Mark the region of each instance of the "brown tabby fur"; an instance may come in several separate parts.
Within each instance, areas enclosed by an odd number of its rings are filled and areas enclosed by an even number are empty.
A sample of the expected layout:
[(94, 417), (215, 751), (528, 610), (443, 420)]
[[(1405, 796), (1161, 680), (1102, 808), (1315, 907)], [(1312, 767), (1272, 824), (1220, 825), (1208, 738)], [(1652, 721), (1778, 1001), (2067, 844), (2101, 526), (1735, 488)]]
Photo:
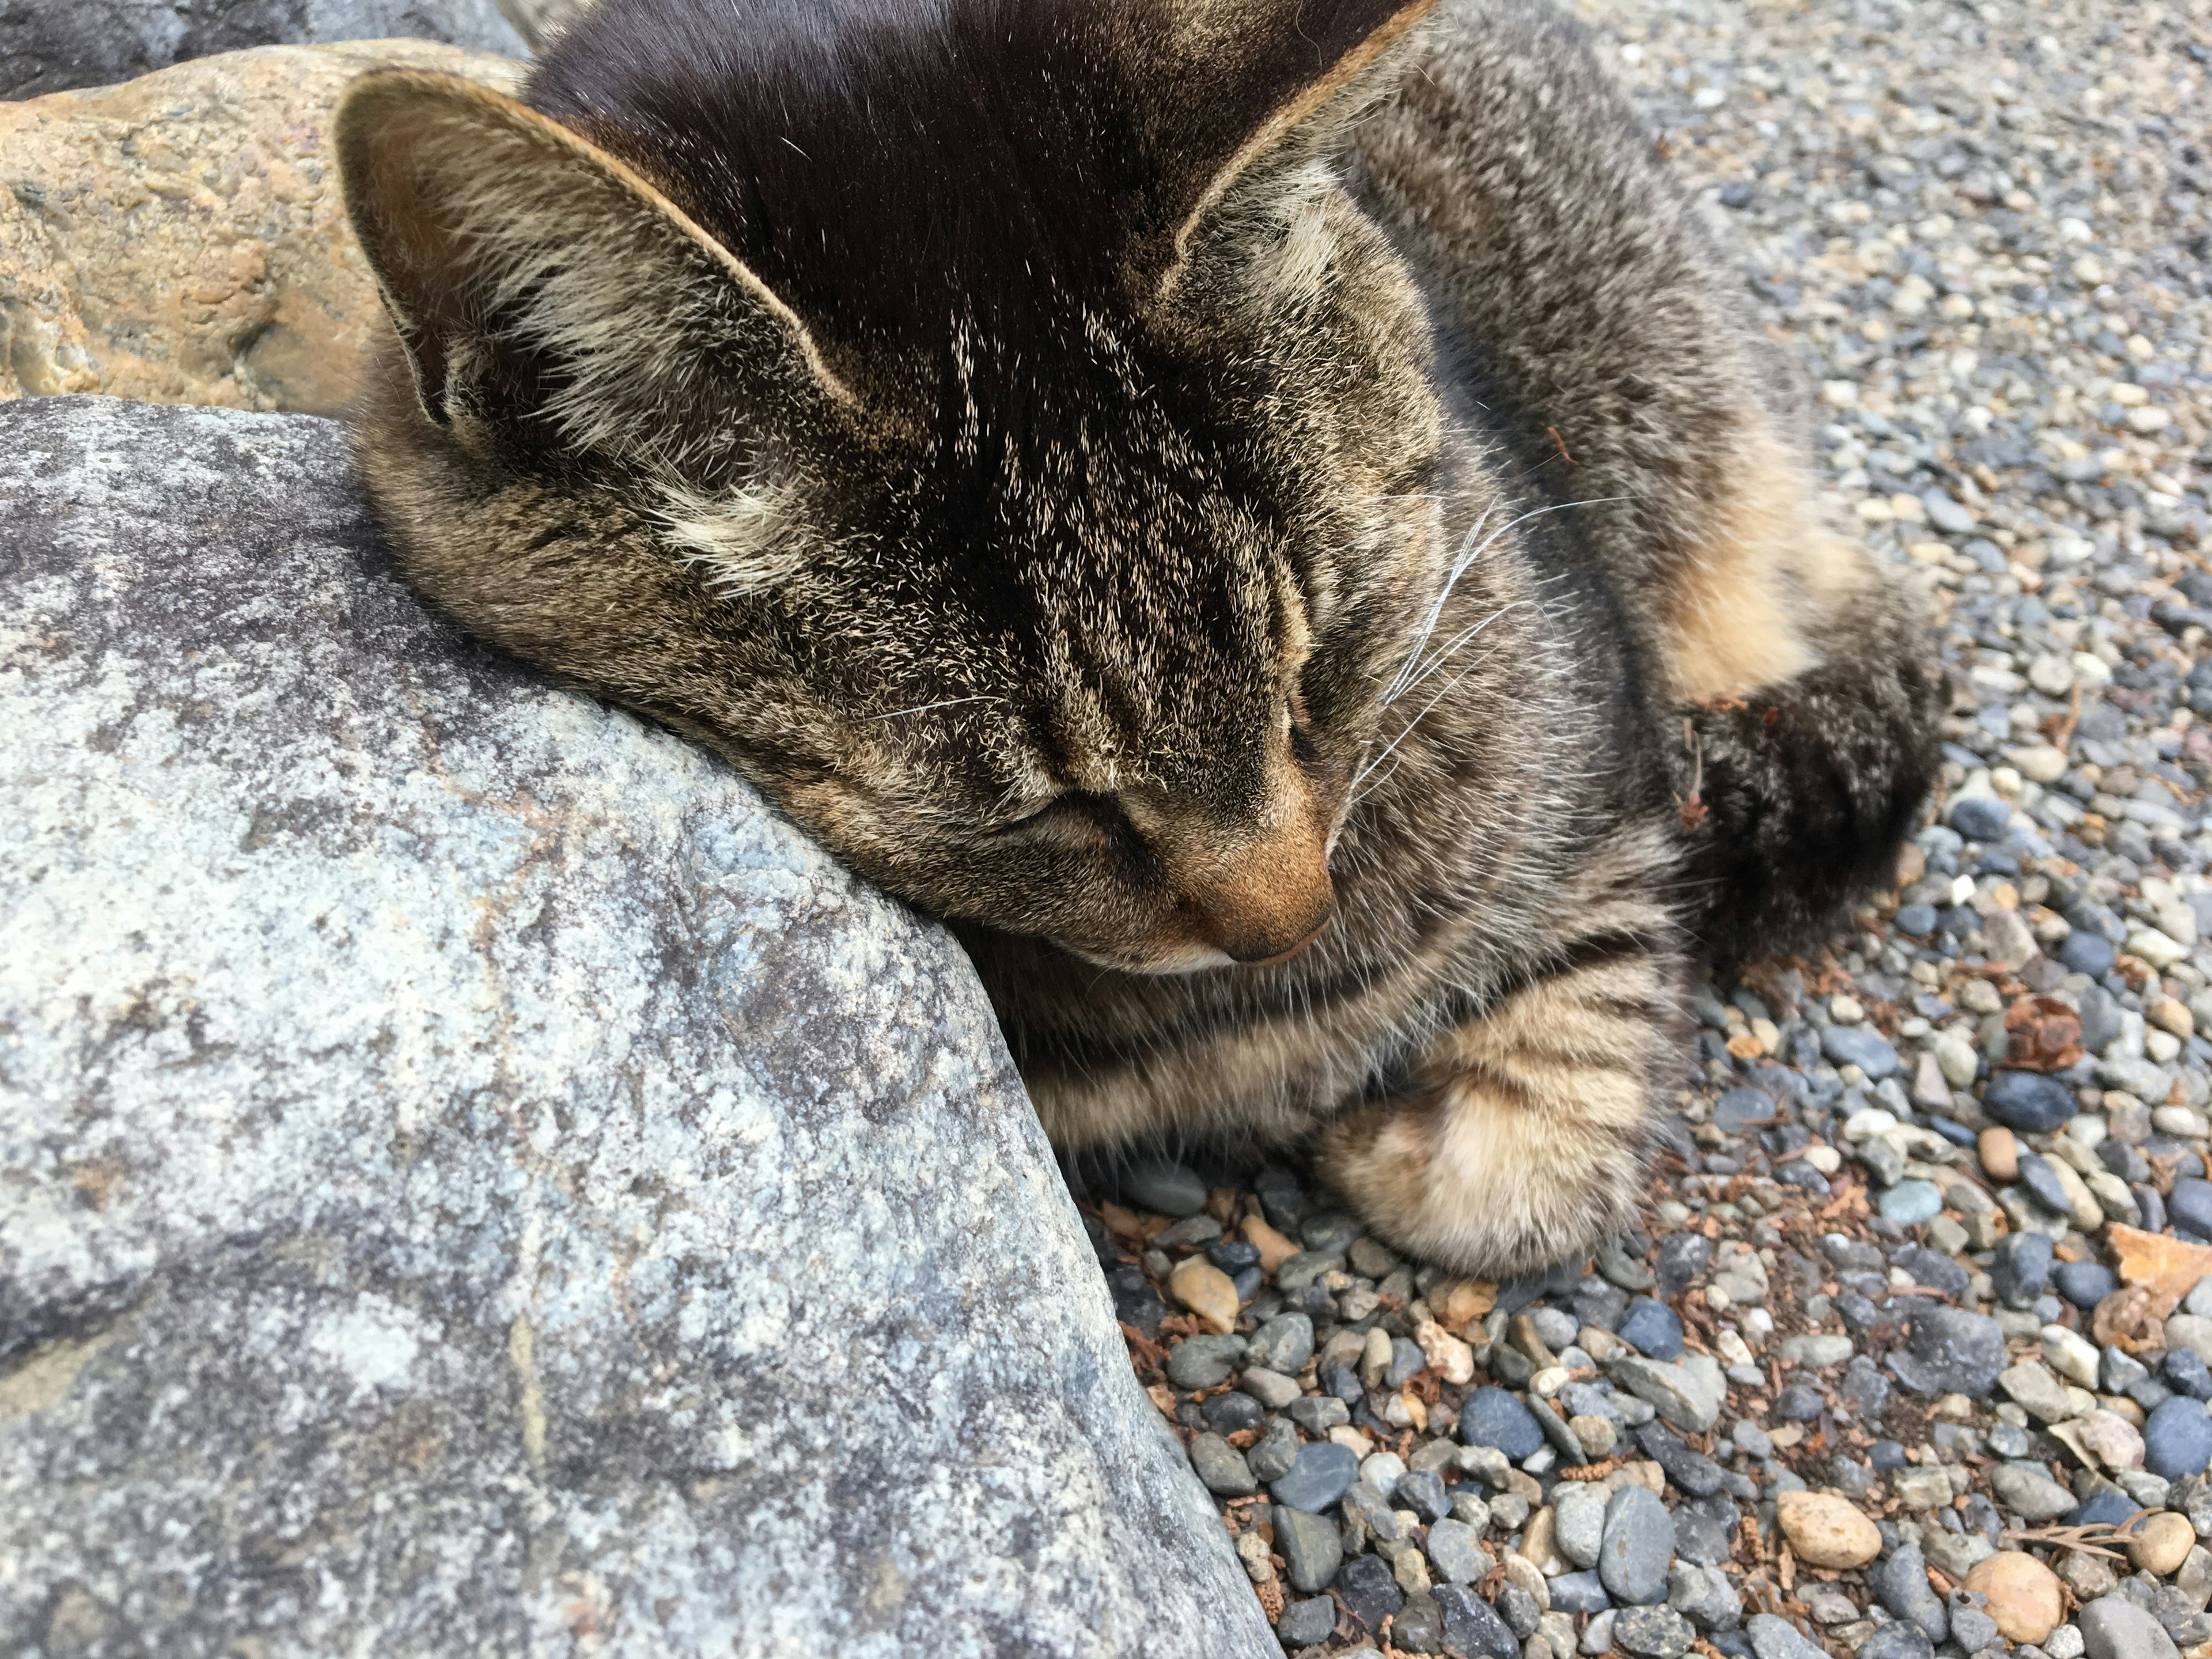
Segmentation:
[(1460, 1268), (1517, 1273), (1570, 1255), (1621, 1224), (1640, 1188), (1650, 1114), (1680, 1073), (1692, 960), (1820, 925), (1880, 876), (1927, 781), (1933, 680), (1901, 590), (1812, 508), (1790, 397), (1688, 207), (1568, 24), (1527, 0), (610, 0), (562, 37), (519, 102), (436, 76), (374, 75), (344, 104), (337, 134), (352, 215), (396, 324), (360, 422), (361, 463), (411, 579), (476, 632), (708, 742), (865, 875), (952, 921), (982, 972), (1048, 1132), (1070, 1150), (1166, 1134), (1304, 1144), (1379, 1235)]

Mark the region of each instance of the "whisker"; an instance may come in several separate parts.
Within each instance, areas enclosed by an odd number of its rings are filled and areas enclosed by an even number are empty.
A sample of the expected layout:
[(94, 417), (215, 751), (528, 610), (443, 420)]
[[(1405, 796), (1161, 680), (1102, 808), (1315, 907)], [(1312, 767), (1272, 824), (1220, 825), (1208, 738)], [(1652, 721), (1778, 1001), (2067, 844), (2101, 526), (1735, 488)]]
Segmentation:
[(997, 702), (1004, 700), (997, 696), (980, 694), (973, 696), (942, 701), (890, 712), (867, 718), (872, 720), (880, 721), (976, 702)]

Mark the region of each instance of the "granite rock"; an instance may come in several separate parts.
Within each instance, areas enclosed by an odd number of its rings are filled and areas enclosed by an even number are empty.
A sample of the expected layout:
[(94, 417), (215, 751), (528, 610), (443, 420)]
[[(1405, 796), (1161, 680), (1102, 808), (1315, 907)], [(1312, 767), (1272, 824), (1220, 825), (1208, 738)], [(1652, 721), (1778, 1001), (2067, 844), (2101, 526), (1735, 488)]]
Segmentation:
[(249, 1631), (260, 1654), (476, 1655), (592, 1638), (603, 1655), (1279, 1653), (1200, 1487), (1133, 1377), (1086, 1238), (970, 968), (948, 935), (847, 875), (714, 757), (467, 641), (403, 587), (351, 489), (343, 430), (314, 419), (66, 398), (0, 406), (0, 783), (12, 820), (0, 847), (0, 1024), (9, 1032), (0, 1138), (0, 1508), (9, 1538), (0, 1627), (36, 1651), (214, 1652)]

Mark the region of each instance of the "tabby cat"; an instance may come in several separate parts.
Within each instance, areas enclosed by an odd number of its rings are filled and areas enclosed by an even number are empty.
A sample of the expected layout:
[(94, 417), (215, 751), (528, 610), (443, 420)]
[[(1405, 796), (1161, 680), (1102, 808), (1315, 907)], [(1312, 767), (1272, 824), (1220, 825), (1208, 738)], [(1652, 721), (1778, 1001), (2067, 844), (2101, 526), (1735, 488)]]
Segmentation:
[(392, 324), (359, 424), (360, 462), (410, 580), (474, 632), (710, 744), (859, 872), (952, 923), (983, 976), (1049, 1135), (1069, 1151), (1175, 1136), (1303, 1146), (1379, 1237), (1455, 1268), (1509, 1274), (1563, 1259), (1623, 1224), (1640, 1188), (1655, 1108), (1682, 1079), (1692, 962), (1818, 927), (1884, 876), (1929, 778), (1936, 678), (1906, 592), (1815, 510), (1790, 386), (1684, 196), (1569, 22), (1524, 0), (607, 0), (557, 40), (517, 101), (453, 78), (393, 70), (357, 82), (337, 122), (349, 206)]

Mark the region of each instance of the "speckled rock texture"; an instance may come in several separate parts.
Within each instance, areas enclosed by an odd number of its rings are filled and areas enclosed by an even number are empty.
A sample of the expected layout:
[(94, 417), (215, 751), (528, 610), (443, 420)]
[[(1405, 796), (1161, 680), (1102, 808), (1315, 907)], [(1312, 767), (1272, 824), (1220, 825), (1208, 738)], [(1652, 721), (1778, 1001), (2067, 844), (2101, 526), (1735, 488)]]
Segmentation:
[(116, 87), (0, 104), (0, 398), (78, 392), (249, 409), (337, 413), (349, 403), (379, 305), (372, 279), (349, 228), (325, 129), (339, 94), (358, 74), (386, 64), (446, 71), (510, 89), (526, 69), (521, 63), (430, 42), (391, 40), (343, 46), (260, 47), (179, 65)]
[(526, 27), (547, 9), (546, 0), (0, 0), (0, 98), (26, 98), (72, 88), (106, 85), (195, 58), (265, 45), (405, 38), (446, 43), (478, 52), (519, 57), (526, 47), (517, 21)]
[(949, 937), (848, 876), (708, 755), (461, 639), (401, 586), (351, 488), (342, 429), (313, 419), (61, 398), (0, 407), (0, 1654), (137, 1656), (1234, 1656), (1277, 1651), (1224, 1534), (1128, 1368), (1106, 1291), (977, 982)]

